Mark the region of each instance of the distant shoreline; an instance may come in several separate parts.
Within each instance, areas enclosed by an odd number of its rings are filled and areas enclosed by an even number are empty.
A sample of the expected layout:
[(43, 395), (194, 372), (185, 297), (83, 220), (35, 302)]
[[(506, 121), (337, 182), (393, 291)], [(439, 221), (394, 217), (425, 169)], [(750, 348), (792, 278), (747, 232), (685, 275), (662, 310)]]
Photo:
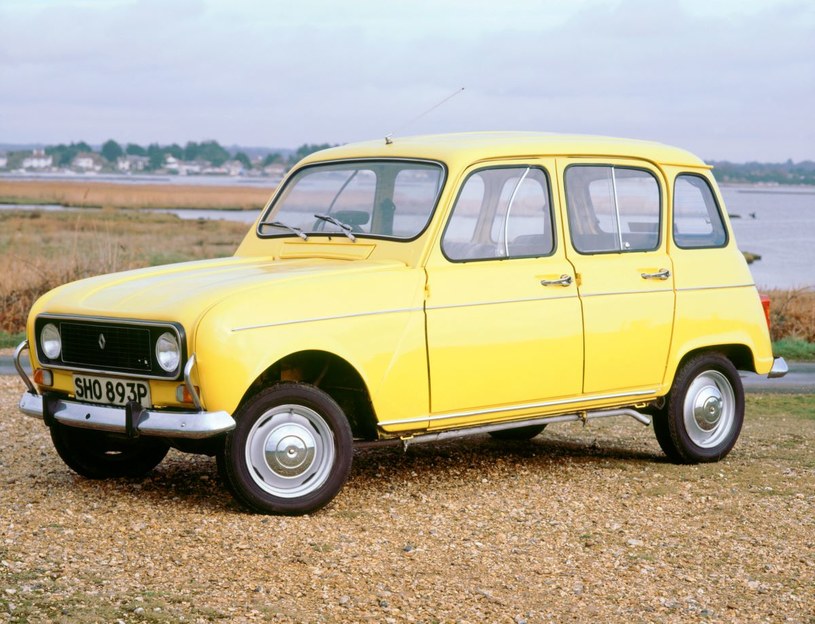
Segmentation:
[[(802, 185), (797, 188), (806, 188), (806, 190), (789, 190), (786, 188), (774, 190), (765, 189), (765, 188), (738, 189), (738, 192), (749, 194), (762, 194), (793, 195), (815, 195), (815, 185)], [(736, 187), (741, 185), (732, 185)]]
[(91, 178), (65, 180), (45, 179), (11, 179), (0, 177), (0, 204), (33, 206), (38, 205), (74, 208), (224, 210), (258, 210), (264, 206), (273, 192), (274, 187), (215, 183), (182, 185), (148, 181), (141, 183), (124, 183), (108, 180), (95, 180)]

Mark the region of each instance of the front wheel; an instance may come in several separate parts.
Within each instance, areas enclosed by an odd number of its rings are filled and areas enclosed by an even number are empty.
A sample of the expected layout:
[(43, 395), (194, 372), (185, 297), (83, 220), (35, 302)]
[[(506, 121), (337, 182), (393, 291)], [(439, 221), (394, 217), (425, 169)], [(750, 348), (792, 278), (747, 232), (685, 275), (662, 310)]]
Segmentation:
[(677, 374), (665, 407), (654, 414), (654, 426), (657, 440), (669, 459), (678, 463), (716, 462), (727, 455), (736, 443), (742, 427), (744, 415), (744, 393), (741, 380), (736, 369), (728, 359), (716, 352), (697, 356), (689, 360), (682, 366)]
[(73, 470), (84, 477), (95, 479), (122, 477), (141, 477), (157, 466), (164, 459), (170, 447), (159, 439), (143, 437), (132, 439), (103, 432), (72, 427), (57, 423), (52, 426), (50, 431), (53, 444), (61, 459)]
[(350, 472), (353, 453), (353, 441), (350, 426), (342, 410), (330, 396), (316, 387), (299, 383), (279, 383), (259, 393), (242, 406), (236, 414), (237, 427), (227, 434), (223, 454), (219, 456), (219, 467), (232, 493), (239, 502), (258, 512), (292, 515), (305, 514), (321, 508), (333, 499), (342, 487)]

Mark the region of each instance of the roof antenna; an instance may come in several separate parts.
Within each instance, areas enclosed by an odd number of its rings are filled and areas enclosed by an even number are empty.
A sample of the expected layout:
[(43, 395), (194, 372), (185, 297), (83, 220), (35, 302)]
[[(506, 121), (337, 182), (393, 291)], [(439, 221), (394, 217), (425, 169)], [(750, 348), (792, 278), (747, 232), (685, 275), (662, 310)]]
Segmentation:
[(389, 145), (393, 143), (393, 135), (426, 115), (442, 105), (466, 89), (461, 87), (434, 105), (417, 116), (411, 119), (385, 137), (385, 144)]

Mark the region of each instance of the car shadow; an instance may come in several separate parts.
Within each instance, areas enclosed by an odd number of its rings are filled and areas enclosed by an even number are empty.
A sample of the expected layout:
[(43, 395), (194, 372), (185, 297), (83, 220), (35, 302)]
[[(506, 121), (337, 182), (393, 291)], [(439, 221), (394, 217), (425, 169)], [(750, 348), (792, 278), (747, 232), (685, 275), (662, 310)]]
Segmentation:
[[(373, 497), (382, 489), (405, 480), (420, 480), (428, 487), (449, 488), (463, 477), (474, 478), (483, 476), (497, 465), (511, 466), (544, 473), (565, 465), (602, 469), (627, 464), (641, 465), (667, 462), (658, 449), (643, 448), (642, 444), (623, 439), (580, 440), (544, 434), (528, 441), (500, 441), (484, 435), (428, 444), (416, 444), (405, 450), (400, 446), (373, 447), (355, 451), (351, 474), (345, 488), (354, 488), (358, 496), (365, 500), (367, 489)], [(223, 514), (252, 514), (233, 499), (219, 475), (214, 457), (171, 452), (161, 465), (142, 478), (120, 478), (101, 481), (74, 476), (72, 486), (80, 495), (96, 502), (102, 497), (116, 500), (137, 498), (147, 506), (175, 505), (188, 511)], [(51, 472), (51, 476), (65, 486), (63, 470), (71, 472), (63, 465), (62, 470)]]
[(608, 439), (576, 440), (564, 437), (548, 437), (544, 434), (531, 440), (519, 441), (494, 440), (486, 434), (437, 443), (412, 445), (405, 450), (400, 446), (375, 447), (358, 450), (355, 454), (351, 479), (365, 482), (370, 478), (399, 478), (405, 475), (421, 474), (417, 471), (433, 472), (436, 480), (444, 474), (480, 473), (487, 471), (497, 464), (509, 464), (531, 470), (546, 471), (565, 464), (604, 467), (609, 465), (666, 463), (667, 459), (656, 446), (647, 448), (637, 441)]

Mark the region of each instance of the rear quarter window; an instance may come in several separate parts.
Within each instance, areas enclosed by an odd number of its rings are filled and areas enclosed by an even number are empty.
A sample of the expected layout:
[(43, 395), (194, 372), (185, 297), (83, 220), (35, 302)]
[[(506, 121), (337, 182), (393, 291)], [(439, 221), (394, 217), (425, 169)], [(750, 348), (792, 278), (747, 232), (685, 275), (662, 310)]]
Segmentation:
[(676, 177), (674, 185), (673, 221), (672, 226), (674, 243), (680, 248), (689, 249), (723, 247), (727, 245), (728, 237), (720, 209), (707, 179), (695, 174), (681, 174)]

